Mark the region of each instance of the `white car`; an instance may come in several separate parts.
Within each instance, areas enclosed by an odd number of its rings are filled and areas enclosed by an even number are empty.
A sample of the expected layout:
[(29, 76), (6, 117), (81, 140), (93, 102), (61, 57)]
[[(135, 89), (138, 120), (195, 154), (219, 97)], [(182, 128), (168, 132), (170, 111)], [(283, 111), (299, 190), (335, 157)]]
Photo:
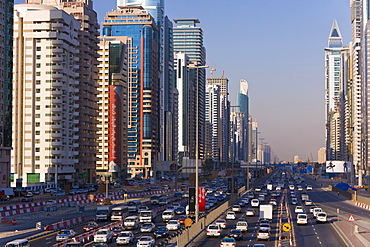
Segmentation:
[(317, 214), (321, 212), (323, 212), (322, 208), (315, 208), (313, 211), (313, 217), (316, 218)]
[(215, 224), (220, 225), (221, 228), (226, 229), (227, 227), (227, 225), (226, 220), (222, 219), (217, 219), (215, 222)]
[(239, 213), (241, 212), (241, 206), (239, 205), (233, 205), (232, 207), (232, 211)]
[(179, 230), (180, 228), (180, 223), (176, 220), (171, 220), (166, 224), (166, 228), (169, 230)]
[(151, 236), (141, 236), (138, 241), (136, 245), (138, 247), (153, 247), (155, 243), (155, 241), (153, 237)]
[(212, 224), (208, 226), (207, 229), (206, 233), (207, 237), (215, 236), (220, 237), (222, 232), (222, 230), (220, 226), (215, 224)]
[(76, 234), (76, 232), (74, 230), (70, 229), (64, 229), (62, 230), (61, 230), (57, 233), (56, 238), (56, 242), (62, 242), (74, 237)]
[(317, 212), (316, 221), (318, 223), (326, 223), (327, 221), (327, 214), (324, 212), (319, 212), (318, 214)]
[(243, 232), (247, 232), (248, 230), (248, 223), (245, 221), (238, 221), (236, 225), (236, 229), (239, 230)]
[(312, 200), (306, 200), (305, 202), (305, 206), (312, 206), (313, 204)]
[(118, 245), (131, 244), (133, 243), (135, 238), (133, 232), (131, 231), (121, 231), (123, 232), (119, 233), (116, 239), (116, 244)]
[(226, 220), (235, 220), (236, 219), (236, 215), (235, 212), (231, 211), (228, 211), (226, 215)]
[(246, 216), (255, 216), (255, 212), (254, 209), (250, 209), (252, 208), (246, 210)]
[(97, 231), (94, 236), (94, 242), (98, 243), (102, 242), (106, 243), (114, 241), (113, 240), (114, 235), (113, 232), (109, 229), (101, 229)]
[(313, 214), (313, 212), (316, 207), (317, 206), (311, 206), (310, 209), (310, 213)]
[(259, 200), (257, 199), (252, 199), (251, 202), (251, 207), (259, 207)]
[(312, 186), (311, 185), (307, 185), (306, 191), (307, 190), (308, 191), (312, 191)]
[(308, 219), (307, 215), (302, 213), (298, 213), (297, 216), (297, 223), (298, 225), (302, 224), (306, 225), (308, 220)]
[[(155, 225), (152, 223), (148, 223), (150, 222), (146, 223), (145, 223), (141, 226), (140, 231), (140, 232), (144, 233), (145, 231), (146, 233), (155, 231)], [(176, 221), (177, 223), (177, 220)]]
[(295, 209), (295, 213), (303, 213), (304, 211), (302, 206), (296, 206)]

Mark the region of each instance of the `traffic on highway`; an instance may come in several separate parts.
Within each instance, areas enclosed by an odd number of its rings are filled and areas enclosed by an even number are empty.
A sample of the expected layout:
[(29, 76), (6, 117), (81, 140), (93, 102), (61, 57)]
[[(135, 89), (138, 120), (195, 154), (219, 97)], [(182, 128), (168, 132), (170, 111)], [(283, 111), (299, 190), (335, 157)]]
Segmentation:
[[(239, 191), (234, 197), (229, 185), (230, 181), (226, 178), (217, 178), (201, 184), (206, 188), (205, 211), (200, 213), (199, 218), (207, 216), (227, 202), (229, 206), (217, 215), (210, 224), (202, 226), (201, 230), (189, 240), (188, 246), (249, 246), (253, 247), (283, 245), (298, 246), (335, 246), (348, 246), (345, 240), (333, 226), (332, 222), (336, 216), (333, 207), (328, 207), (328, 203), (339, 203), (338, 198), (325, 192), (313, 179), (296, 173), (288, 169), (276, 169), (253, 183), (248, 190), (245, 184), (245, 179), (242, 175), (235, 177)], [(177, 238), (193, 225), (195, 221), (194, 215), (189, 210), (189, 201), (188, 184), (182, 184), (182, 189), (176, 190), (169, 188), (154, 187), (133, 193), (125, 191), (120, 191), (110, 194), (110, 200), (100, 200), (97, 193), (93, 200), (91, 195), (82, 196), (70, 195), (65, 199), (55, 198), (37, 202), (45, 208), (56, 207), (56, 212), (34, 212), (23, 214), (17, 218), (23, 225), (18, 225), (17, 234), (11, 234), (0, 239), (0, 244), (7, 247), (28, 246), (89, 246), (93, 247), (131, 245), (136, 246), (177, 246)], [(66, 207), (64, 200), (76, 203), (75, 207)], [(26, 231), (27, 227), (32, 228), (36, 223), (36, 229)]]

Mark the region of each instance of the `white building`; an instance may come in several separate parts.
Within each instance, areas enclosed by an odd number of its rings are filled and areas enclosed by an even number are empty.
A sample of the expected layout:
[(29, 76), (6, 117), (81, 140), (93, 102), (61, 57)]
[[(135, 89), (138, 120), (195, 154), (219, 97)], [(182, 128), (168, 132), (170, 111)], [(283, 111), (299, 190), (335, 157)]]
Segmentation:
[(79, 154), (77, 150), (79, 137), (77, 134), (79, 130), (76, 109), (80, 106), (75, 102), (78, 100), (77, 89), (79, 74), (75, 72), (78, 68), (77, 62), (78, 46), (78, 32), (80, 25), (71, 14), (53, 7), (44, 5), (22, 4), (15, 6), (14, 25), (13, 96), (13, 149), (11, 155), (11, 171), (14, 175), (14, 179), (22, 179), (23, 186), (35, 184), (42, 182), (55, 182), (55, 178), (65, 183), (72, 181)]
[(205, 107), (205, 135), (206, 133), (205, 140), (205, 157), (213, 160), (217, 165), (221, 160), (221, 153), (222, 135), (221, 106), (221, 93), (219, 85), (208, 85), (206, 88), (206, 95), (205, 100), (206, 98)]

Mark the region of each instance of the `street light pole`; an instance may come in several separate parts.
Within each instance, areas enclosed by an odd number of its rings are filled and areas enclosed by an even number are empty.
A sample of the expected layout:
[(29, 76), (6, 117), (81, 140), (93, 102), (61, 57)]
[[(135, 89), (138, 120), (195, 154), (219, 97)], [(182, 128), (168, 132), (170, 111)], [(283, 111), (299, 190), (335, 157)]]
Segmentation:
[(199, 92), (199, 68), (209, 68), (209, 66), (203, 66), (196, 64), (191, 64), (191, 65), (187, 67), (195, 69), (196, 75), (196, 134), (195, 157), (196, 166), (195, 183), (195, 222), (197, 223), (199, 219), (199, 177), (198, 179), (199, 173), (199, 166), (198, 161), (199, 157), (199, 98), (198, 100)]

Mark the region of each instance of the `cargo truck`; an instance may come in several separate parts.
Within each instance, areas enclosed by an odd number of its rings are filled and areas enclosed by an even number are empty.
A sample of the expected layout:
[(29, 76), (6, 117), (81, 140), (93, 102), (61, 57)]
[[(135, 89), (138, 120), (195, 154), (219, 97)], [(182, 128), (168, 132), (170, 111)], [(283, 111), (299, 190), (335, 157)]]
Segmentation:
[(96, 219), (97, 221), (102, 220), (106, 221), (111, 219), (112, 207), (113, 209), (114, 205), (105, 205), (103, 206), (98, 206), (96, 210)]
[(260, 208), (259, 219), (266, 219), (271, 221), (273, 217), (273, 205), (260, 205)]

